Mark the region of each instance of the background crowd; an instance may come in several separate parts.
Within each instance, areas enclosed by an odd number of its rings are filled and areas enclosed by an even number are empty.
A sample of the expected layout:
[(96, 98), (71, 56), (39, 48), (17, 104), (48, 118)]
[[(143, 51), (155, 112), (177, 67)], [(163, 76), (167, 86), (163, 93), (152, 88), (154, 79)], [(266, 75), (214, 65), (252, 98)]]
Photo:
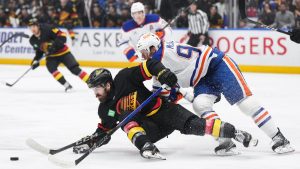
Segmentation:
[[(40, 22), (45, 22), (70, 29), (76, 27), (120, 27), (123, 22), (131, 18), (130, 11), (130, 7), (132, 3), (139, 1), (145, 4), (146, 13), (157, 13), (163, 18), (168, 21), (170, 20), (180, 13), (178, 20), (174, 23), (173, 27), (184, 28), (188, 27), (188, 11), (182, 10), (191, 3), (187, 0), (0, 0), (0, 27), (24, 27), (30, 18), (34, 17), (38, 18)], [(300, 28), (300, 0), (247, 0), (247, 16), (258, 20), (267, 25), (275, 26), (279, 28)], [(228, 28), (228, 4), (227, 0), (197, 0), (198, 9), (203, 11), (207, 14), (210, 25), (210, 28)], [(239, 21), (238, 26), (242, 28), (251, 27), (242, 21)]]

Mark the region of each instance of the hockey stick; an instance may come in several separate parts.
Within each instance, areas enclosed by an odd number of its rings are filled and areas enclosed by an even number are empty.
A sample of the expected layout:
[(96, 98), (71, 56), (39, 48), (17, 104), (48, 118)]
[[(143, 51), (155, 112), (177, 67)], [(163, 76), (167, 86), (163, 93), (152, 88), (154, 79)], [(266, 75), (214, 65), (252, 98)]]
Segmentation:
[(155, 97), (165, 88), (168, 86), (166, 85), (162, 85), (162, 87), (160, 88), (150, 96), (139, 106), (124, 119), (115, 127), (107, 132), (106, 136), (103, 137), (98, 143), (93, 145), (89, 150), (89, 151), (84, 154), (80, 157), (74, 161), (70, 162), (69, 161), (65, 161), (58, 159), (53, 156), (50, 156), (48, 157), (49, 161), (50, 161), (60, 166), (65, 167), (72, 167), (77, 165), (84, 159), (100, 145), (100, 147), (104, 143), (109, 140), (110, 136), (114, 133), (120, 128), (124, 125), (134, 116)]
[(11, 84), (6, 82), (6, 84), (5, 82), (6, 86), (12, 87), (13, 86), (21, 79), (33, 68), (31, 67), (27, 70), (26, 71), (26, 72), (21, 75), (15, 82), (11, 83)]
[[(32, 70), (33, 66), (29, 66), (31, 67), (27, 70), (25, 70), (27, 71), (23, 73), (15, 82), (11, 83), (6, 83), (8, 82), (4, 83), (7, 85), (6, 86), (12, 87), (13, 86), (20, 80), (31, 70)], [(44, 55), (43, 57), (39, 59), (39, 61), (43, 59)]]
[(28, 139), (26, 140), (26, 144), (33, 149), (43, 154), (49, 155), (48, 157), (49, 161), (50, 161), (57, 165), (64, 167), (69, 167), (76, 166), (92, 152), (98, 147), (103, 145), (109, 138), (112, 134), (116, 132), (118, 129), (124, 125), (134, 116), (143, 108), (155, 97), (162, 91), (162, 89), (166, 87), (166, 85), (162, 85), (162, 87), (160, 88), (150, 96), (139, 106), (132, 112), (122, 121), (114, 128), (113, 129), (108, 131), (106, 135), (96, 144), (93, 145), (89, 150), (89, 151), (84, 154), (80, 157), (74, 161), (65, 161), (55, 158), (53, 155), (63, 151), (77, 145), (79, 145), (92, 139), (98, 136), (98, 135), (89, 138), (85, 137), (78, 141), (58, 149), (50, 149), (46, 147), (43, 146), (32, 139)]
[(291, 35), (291, 33), (290, 32), (286, 32), (280, 29), (265, 25), (265, 24), (251, 20), (252, 19), (247, 18), (245, 4), (245, 0), (239, 0), (239, 8), (240, 14), (242, 19), (245, 20), (245, 19), (249, 22), (253, 24), (257, 25), (263, 28), (270, 29), (270, 30), (279, 32), (287, 35)]
[[(177, 14), (175, 18), (174, 18), (165, 25), (161, 30), (163, 30), (167, 27), (174, 23), (180, 16), (180, 11), (179, 14)], [(192, 0), (192, 2), (190, 4), (190, 5), (189, 5), (183, 10), (184, 12), (188, 11), (189, 7), (190, 8), (191, 4), (198, 1), (199, 0)]]
[(4, 41), (2, 43), (0, 46), (1, 47), (7, 42), (13, 38), (16, 37), (21, 36), (19, 37), (29, 38), (29, 35), (26, 34), (22, 32), (23, 33), (16, 33), (14, 34)]

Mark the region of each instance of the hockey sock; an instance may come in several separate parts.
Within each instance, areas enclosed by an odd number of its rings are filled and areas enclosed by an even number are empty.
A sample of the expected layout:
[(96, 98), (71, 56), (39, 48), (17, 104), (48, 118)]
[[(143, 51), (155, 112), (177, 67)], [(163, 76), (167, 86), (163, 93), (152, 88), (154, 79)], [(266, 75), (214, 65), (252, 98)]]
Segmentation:
[(56, 71), (52, 73), (52, 75), (60, 84), (65, 85), (66, 83), (66, 81), (64, 77), (61, 72), (60, 73), (57, 69)]
[(200, 117), (205, 119), (208, 120), (220, 119), (220, 118), (216, 112), (214, 111), (205, 111), (207, 112), (203, 112)]
[(81, 78), (84, 82), (88, 82), (87, 81), (89, 77), (89, 76), (86, 72), (82, 70), (79, 74), (78, 76), (80, 77), (80, 80)]
[(229, 123), (221, 121), (222, 120), (217, 119), (215, 120), (210, 120), (206, 121), (205, 133), (214, 136), (216, 138), (222, 137), (223, 138), (233, 138), (235, 135), (235, 127)]
[(259, 110), (254, 113), (252, 117), (256, 125), (262, 130), (271, 138), (273, 138), (275, 136), (278, 131), (277, 126), (276, 128), (275, 124), (267, 110), (262, 107)]
[(146, 133), (144, 129), (136, 122), (135, 121), (131, 121), (124, 126), (124, 130), (127, 134), (127, 136), (132, 143), (140, 150), (144, 146), (146, 142), (150, 142), (150, 141), (146, 135)]

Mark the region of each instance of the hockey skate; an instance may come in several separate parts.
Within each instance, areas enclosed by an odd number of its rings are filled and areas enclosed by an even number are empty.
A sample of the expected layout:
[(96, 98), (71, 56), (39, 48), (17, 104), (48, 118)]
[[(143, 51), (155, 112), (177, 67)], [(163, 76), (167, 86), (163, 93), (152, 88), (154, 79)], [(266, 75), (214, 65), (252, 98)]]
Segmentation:
[(279, 154), (287, 153), (295, 151), (295, 149), (294, 148), (290, 146), (290, 142), (285, 138), (279, 129), (278, 130), (278, 131), (276, 135), (272, 138), (273, 142), (272, 149), (273, 151)]
[(217, 141), (219, 142), (219, 146), (216, 147), (215, 150), (216, 155), (221, 156), (228, 156), (237, 155), (241, 153), (237, 150), (235, 143), (229, 138), (218, 138)]
[(166, 160), (166, 158), (162, 155), (161, 155), (159, 150), (157, 148), (153, 143), (147, 142), (140, 151), (140, 153), (143, 158), (150, 159), (155, 159)]
[(251, 134), (248, 133), (244, 131), (238, 130), (236, 130), (234, 139), (239, 142), (243, 144), (245, 148), (246, 147), (253, 146), (253, 147), (257, 146), (258, 142), (258, 140), (253, 138), (252, 138)]
[(65, 88), (65, 92), (69, 92), (74, 88), (68, 83), (64, 86), (67, 86)]

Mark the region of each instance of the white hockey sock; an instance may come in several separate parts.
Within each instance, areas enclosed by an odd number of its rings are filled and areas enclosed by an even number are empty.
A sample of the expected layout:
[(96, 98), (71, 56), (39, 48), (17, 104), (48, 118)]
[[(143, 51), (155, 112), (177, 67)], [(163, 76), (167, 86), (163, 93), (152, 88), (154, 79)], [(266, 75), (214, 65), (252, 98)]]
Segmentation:
[(262, 107), (259, 110), (254, 113), (252, 117), (256, 125), (265, 133), (272, 139), (276, 134), (278, 131), (278, 129), (273, 121), (271, 116), (267, 110)]

